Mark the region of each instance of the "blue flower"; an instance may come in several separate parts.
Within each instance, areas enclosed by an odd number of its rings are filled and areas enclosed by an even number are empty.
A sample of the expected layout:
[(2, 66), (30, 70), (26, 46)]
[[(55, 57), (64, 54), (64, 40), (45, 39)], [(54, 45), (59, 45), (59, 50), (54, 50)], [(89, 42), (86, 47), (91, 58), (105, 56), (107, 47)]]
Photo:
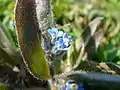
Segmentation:
[(55, 43), (55, 45), (57, 48), (57, 50), (67, 50), (68, 49), (68, 45), (66, 45), (63, 38), (59, 38)]
[(53, 42), (56, 37), (58, 33), (58, 30), (55, 28), (51, 28), (53, 29), (48, 29), (48, 33), (50, 34), (52, 38), (51, 42)]
[(71, 35), (70, 37), (67, 33), (63, 33), (63, 36), (59, 38), (58, 39), (55, 43), (55, 45), (57, 48), (57, 50), (68, 50), (68, 48), (70, 45), (72, 41)]
[(66, 33), (63, 34), (63, 39), (64, 43), (66, 46), (67, 47), (71, 44), (72, 40), (71, 36), (70, 36)]
[(52, 38), (51, 42), (52, 42), (56, 39), (63, 36), (63, 31), (59, 31), (55, 28), (51, 28), (53, 29), (48, 29), (48, 33), (50, 34)]
[(65, 86), (66, 90), (84, 90), (83, 85), (83, 84), (79, 82), (80, 83), (77, 83), (73, 80), (69, 80), (66, 84)]
[(51, 28), (53, 29), (48, 29), (48, 31), (52, 38), (51, 41), (52, 44), (54, 44), (54, 46), (52, 50), (53, 53), (55, 53), (60, 50), (67, 50), (70, 45), (72, 41), (71, 35), (70, 37), (67, 33), (62, 32), (64, 31), (59, 31), (55, 28)]
[(59, 31), (55, 28), (51, 28), (53, 29), (48, 29), (49, 34), (52, 36), (56, 36), (58, 32)]

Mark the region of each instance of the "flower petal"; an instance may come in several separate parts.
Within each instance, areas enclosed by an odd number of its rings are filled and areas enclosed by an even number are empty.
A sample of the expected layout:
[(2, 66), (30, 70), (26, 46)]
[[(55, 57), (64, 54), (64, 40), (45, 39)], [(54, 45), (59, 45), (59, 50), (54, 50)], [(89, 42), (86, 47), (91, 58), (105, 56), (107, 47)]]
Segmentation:
[(55, 28), (51, 28), (53, 29), (48, 29), (49, 34), (52, 36), (57, 36), (58, 32), (59, 31)]
[(68, 34), (66, 33), (64, 33), (63, 36), (63, 38), (68, 38)]
[(58, 44), (63, 44), (63, 38), (59, 38), (58, 42), (60, 43)]
[(72, 42), (72, 37), (70, 36), (68, 37), (70, 42)]
[(58, 31), (57, 38), (62, 37), (63, 37), (64, 32), (62, 31)]

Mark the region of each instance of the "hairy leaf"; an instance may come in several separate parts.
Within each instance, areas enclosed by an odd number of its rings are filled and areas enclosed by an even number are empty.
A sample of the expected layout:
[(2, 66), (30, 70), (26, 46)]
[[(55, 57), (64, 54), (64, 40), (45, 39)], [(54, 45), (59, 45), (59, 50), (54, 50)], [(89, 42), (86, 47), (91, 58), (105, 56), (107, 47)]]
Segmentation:
[[(88, 85), (93, 87), (98, 86), (100, 88), (101, 87), (105, 87), (110, 88), (106, 90), (111, 90), (109, 89), (114, 90), (119, 90), (120, 89), (119, 85), (120, 81), (120, 76), (119, 75), (115, 75), (102, 73), (87, 72), (85, 71), (71, 71), (73, 72), (69, 72), (61, 74), (62, 75), (55, 76), (55, 79), (59, 81), (58, 82), (62, 84), (61, 82), (64, 82), (66, 80), (75, 80), (77, 82), (83, 81), (81, 82), (85, 83), (83, 82), (88, 83)], [(90, 89), (88, 90), (92, 90), (94, 89)]]
[[(18, 39), (20, 47), (24, 60), (25, 63), (28, 69), (31, 73), (32, 74), (36, 77), (43, 80), (48, 80), (50, 77), (50, 73), (48, 63), (46, 61), (44, 52), (41, 46), (41, 39), (40, 35), (41, 33), (39, 29), (37, 18), (36, 11), (36, 0), (18, 0), (16, 5), (15, 14), (16, 27), (17, 31)], [(39, 31), (39, 36), (38, 34)]]

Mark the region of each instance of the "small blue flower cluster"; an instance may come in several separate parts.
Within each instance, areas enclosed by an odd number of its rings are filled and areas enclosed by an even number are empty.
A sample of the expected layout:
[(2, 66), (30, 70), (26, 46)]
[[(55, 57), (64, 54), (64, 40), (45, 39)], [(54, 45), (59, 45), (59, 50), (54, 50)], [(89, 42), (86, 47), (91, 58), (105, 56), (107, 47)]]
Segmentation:
[(65, 89), (68, 90), (84, 90), (83, 84), (81, 82), (77, 83), (73, 80), (69, 80), (65, 85)]
[(59, 31), (55, 28), (50, 28), (52, 29), (48, 29), (48, 33), (50, 34), (52, 38), (51, 42), (54, 46), (52, 50), (53, 53), (55, 53), (59, 50), (67, 50), (70, 45), (72, 41), (71, 35), (70, 37), (67, 33), (62, 32), (64, 31)]

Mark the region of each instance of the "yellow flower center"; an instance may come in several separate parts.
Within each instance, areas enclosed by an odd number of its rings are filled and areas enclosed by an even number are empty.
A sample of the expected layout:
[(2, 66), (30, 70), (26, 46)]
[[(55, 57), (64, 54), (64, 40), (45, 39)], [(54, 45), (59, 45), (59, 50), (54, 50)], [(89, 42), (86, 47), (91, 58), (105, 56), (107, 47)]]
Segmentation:
[(77, 84), (71, 84), (70, 86), (72, 90), (76, 90), (78, 88)]

